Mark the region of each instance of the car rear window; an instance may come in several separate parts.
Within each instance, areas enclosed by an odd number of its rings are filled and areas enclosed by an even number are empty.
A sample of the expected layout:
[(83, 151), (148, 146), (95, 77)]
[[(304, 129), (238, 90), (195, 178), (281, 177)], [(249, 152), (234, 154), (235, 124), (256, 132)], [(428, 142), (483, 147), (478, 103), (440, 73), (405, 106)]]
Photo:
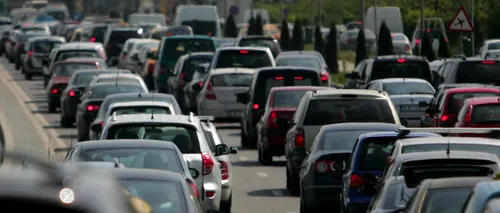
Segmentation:
[(172, 110), (168, 107), (154, 106), (128, 106), (126, 107), (116, 107), (112, 109), (111, 114), (116, 113), (117, 115), (130, 114), (172, 114)]
[(291, 90), (287, 91), (278, 91), (274, 92), (273, 98), (272, 105), (271, 107), (278, 108), (296, 108), (301, 100), (305, 93), (309, 91), (310, 90)]
[(269, 67), (273, 66), (271, 57), (264, 51), (258, 50), (224, 50), (219, 52), (215, 68), (232, 68), (234, 67), (253, 68)]
[(262, 71), (258, 74), (257, 79), (256, 85), (258, 85), (255, 89), (254, 103), (264, 105), (267, 101), (270, 91), (273, 87), (296, 86), (319, 86), (320, 82), (319, 76), (317, 72), (302, 70), (274, 70), (270, 71)]
[(443, 159), (429, 159), (409, 161), (403, 163), (401, 168), (399, 172), (402, 176), (406, 173), (413, 178), (420, 178), (417, 176), (422, 176), (426, 179), (431, 178), (456, 177), (471, 176), (488, 176), (496, 173), (499, 169), (498, 164), (495, 162), (488, 160), (479, 159), (459, 158), (447, 158)]
[(190, 27), (186, 26), (178, 26), (174, 27), (171, 27), (166, 31), (166, 35), (174, 36), (177, 35), (192, 35), (192, 29)]
[(393, 60), (377, 60), (373, 62), (373, 66), (371, 76), (371, 81), (379, 79), (394, 78), (416, 78), (423, 79), (429, 82), (432, 82), (432, 77), (430, 68), (428, 62), (421, 60), (414, 60), (398, 59)]
[[(461, 151), (468, 151), (479, 152), (490, 153), (496, 155), (500, 157), (500, 145), (494, 145), (475, 143), (466, 143), (462, 144), (450, 143), (449, 146), (450, 150)], [(403, 146), (401, 152), (404, 153), (422, 152), (435, 151), (446, 151), (449, 145), (446, 144), (418, 144), (414, 145), (407, 145)]]
[(474, 83), (489, 84), (493, 84), (500, 83), (500, 62), (494, 61), (483, 61), (485, 62), (477, 61), (470, 61), (466, 62), (460, 62), (458, 66), (456, 77), (456, 83)]
[(359, 164), (358, 166), (359, 170), (370, 171), (382, 171), (387, 164), (387, 157), (391, 149), (393, 144), (397, 139), (396, 137), (380, 137), (378, 138), (368, 138), (363, 141), (359, 150)]
[[(469, 187), (470, 188), (453, 188), (431, 189), (426, 193), (426, 197), (423, 204), (423, 209), (422, 213), (430, 213), (453, 212), (460, 212), (463, 206), (466, 202), (473, 188)], [(451, 202), (454, 205), (450, 205)]]
[(32, 50), (36, 53), (50, 53), (54, 47), (56, 47), (62, 43), (61, 41), (39, 41), (33, 43), (33, 48)]
[(26, 43), (28, 39), (36, 37), (41, 36), (40, 34), (30, 34), (26, 35), (22, 35), (18, 37), (18, 41), (21, 43)]
[(193, 57), (186, 60), (185, 59), (185, 63), (182, 67), (182, 73), (184, 74), (185, 78), (189, 79), (192, 78), (197, 69), (200, 64), (210, 63), (212, 60), (213, 56), (206, 56), (202, 57)]
[(122, 77), (114, 77), (112, 78), (101, 78), (96, 81), (96, 83), (117, 82), (126, 83), (139, 84), (142, 82), (139, 80), (134, 78)]
[(467, 99), (477, 97), (493, 97), (500, 96), (500, 93), (484, 92), (471, 92), (469, 93), (458, 93), (452, 94), (452, 95), (449, 100), (447, 108), (448, 109), (448, 113), (457, 113), (461, 106), (463, 102)]
[(92, 33), (91, 37), (95, 38), (96, 40), (96, 42), (101, 42), (101, 44), (104, 40), (104, 37), (108, 27), (106, 26), (101, 26), (99, 27), (95, 27)]
[(395, 41), (406, 41), (406, 37), (404, 35), (398, 34), (392, 34), (392, 40)]
[(128, 39), (135, 38), (142, 38), (142, 36), (143, 35), (139, 34), (138, 29), (133, 29), (131, 30), (116, 30), (112, 31), (108, 42), (110, 44), (124, 44)]
[(57, 11), (50, 11), (46, 12), (48, 16), (49, 16), (59, 21), (63, 21), (66, 17), (65, 11), (61, 10)]
[(283, 58), (276, 60), (276, 65), (279, 66), (295, 66), (312, 68), (316, 70), (321, 70), (321, 67), (320, 60), (316, 58), (312, 58), (312, 57), (307, 58), (301, 57), (303, 58), (298, 57), (296, 58)]
[(69, 51), (61, 52), (58, 58), (58, 61), (63, 60), (69, 59), (70, 58), (85, 57), (96, 58), (100, 58), (100, 57), (96, 51), (90, 50), (86, 50), (88, 51)]
[(122, 85), (100, 85), (92, 87), (89, 91), (89, 97), (91, 98), (100, 99), (104, 99), (107, 95), (123, 93), (136, 93), (143, 92), (143, 88), (139, 85), (128, 84)]
[[(426, 33), (427, 33), (430, 39), (439, 39), (442, 34), (443, 34), (442, 31), (433, 29), (428, 29)], [(415, 36), (417, 38), (421, 38), (421, 31), (416, 31)]]
[(56, 76), (65, 76), (70, 77), (75, 72), (79, 70), (88, 69), (95, 69), (97, 68), (95, 64), (91, 63), (65, 63), (63, 64), (59, 64), (55, 65), (54, 70), (55, 77)]
[(309, 103), (303, 125), (312, 126), (321, 126), (329, 124), (349, 122), (374, 122), (395, 123), (394, 117), (389, 104), (388, 100), (384, 99), (366, 98), (343, 98), (333, 99), (329, 98), (327, 99), (312, 99)]
[(217, 74), (212, 76), (211, 81), (213, 87), (246, 87), (250, 86), (252, 79), (253, 74), (239, 73), (230, 73), (226, 74)]
[(353, 148), (359, 136), (366, 133), (375, 131), (373, 130), (343, 130), (339, 131), (329, 131), (325, 132), (319, 142), (318, 146), (319, 150), (347, 150), (351, 151)]
[(488, 50), (496, 50), (500, 49), (500, 42), (492, 42), (488, 44)]
[(161, 65), (166, 68), (173, 68), (177, 62), (177, 61), (181, 56), (186, 54), (190, 52), (215, 52), (215, 46), (213, 40), (207, 39), (185, 38), (187, 39), (166, 39), (163, 45), (162, 51), (161, 61)]
[(27, 28), (23, 28), (22, 27), (21, 32), (25, 33), (28, 32), (46, 32), (46, 29), (42, 27), (28, 27)]
[(191, 21), (185, 21), (180, 24), (183, 25), (191, 27), (193, 34), (197, 35), (201, 35), (216, 36), (217, 30), (217, 24), (219, 24), (215, 21), (206, 21), (195, 20)]
[(74, 84), (77, 85), (86, 85), (91, 82), (96, 74), (94, 73), (82, 73), (75, 76), (74, 80)]
[(396, 95), (415, 94), (428, 94), (432, 95), (436, 93), (433, 87), (429, 83), (423, 82), (406, 82), (402, 81), (400, 82), (392, 82), (384, 83), (383, 86), (383, 91), (387, 92), (390, 95)]
[(473, 107), (470, 124), (500, 124), (500, 104), (485, 104), (483, 105), (477, 105)]
[(274, 39), (268, 38), (244, 38), (240, 40), (239, 45), (239, 46), (246, 47), (244, 46), (261, 47), (266, 47), (270, 49), (270, 50), (274, 52), (276, 51), (280, 51), (280, 47), (278, 41), (277, 43)]
[(182, 125), (171, 123), (167, 124), (161, 123), (154, 124), (140, 123), (135, 124), (124, 124), (114, 125), (108, 130), (107, 139), (145, 139), (166, 141), (170, 141), (174, 143), (179, 149), (183, 154), (190, 153), (200, 153), (200, 149), (197, 134), (197, 130), (192, 126), (186, 125)]

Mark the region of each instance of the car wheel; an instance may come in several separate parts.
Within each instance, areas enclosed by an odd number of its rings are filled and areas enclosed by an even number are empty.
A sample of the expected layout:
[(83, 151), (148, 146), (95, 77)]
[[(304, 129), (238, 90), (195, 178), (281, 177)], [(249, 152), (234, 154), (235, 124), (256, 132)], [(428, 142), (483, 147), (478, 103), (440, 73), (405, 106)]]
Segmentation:
[(248, 147), (252, 149), (253, 149), (257, 148), (257, 144), (256, 139), (252, 138), (254, 137), (249, 136), (247, 137), (248, 143)]
[(241, 147), (246, 147), (248, 146), (248, 142), (247, 137), (244, 132), (242, 128), (244, 127), (240, 128), (240, 141), (241, 139), (240, 144)]
[(293, 174), (295, 173), (287, 167), (287, 182), (286, 180), (287, 188), (293, 196), (299, 196), (300, 194), (299, 182), (297, 174)]
[(267, 150), (263, 148), (259, 148), (259, 152), (258, 150), (259, 156), (259, 162), (260, 162), (264, 165), (271, 165), (273, 161), (273, 157), (269, 150)]
[(231, 213), (232, 201), (232, 194), (229, 199), (226, 201), (221, 201), (220, 207), (220, 211), (223, 213)]
[(291, 191), (292, 187), (290, 175), (290, 172), (287, 165), (286, 168), (286, 189), (289, 191)]
[(72, 120), (67, 118), (61, 114), (61, 116), (60, 123), (62, 127), (66, 127), (67, 128), (72, 127), (73, 123)]
[(18, 62), (16, 61), (15, 65), (15, 69), (18, 70), (22, 67), (21, 66), (20, 62)]
[(25, 76), (25, 80), (32, 80), (32, 74), (25, 73), (24, 76)]
[(49, 113), (55, 113), (57, 108), (55, 104), (51, 101), (49, 101), (48, 108)]

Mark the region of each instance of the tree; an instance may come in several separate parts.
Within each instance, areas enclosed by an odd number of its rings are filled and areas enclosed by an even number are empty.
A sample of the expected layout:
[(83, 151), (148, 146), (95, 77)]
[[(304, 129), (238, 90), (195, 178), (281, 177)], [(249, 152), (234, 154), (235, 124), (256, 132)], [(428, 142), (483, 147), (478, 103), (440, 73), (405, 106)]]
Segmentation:
[(109, 13), (109, 18), (113, 18), (111, 19), (116, 18), (120, 18), (120, 13), (116, 10), (111, 10)]
[(281, 24), (281, 31), (280, 46), (283, 51), (291, 50), (290, 49), (290, 34), (287, 20), (285, 19), (284, 18)]
[(421, 41), (421, 45), (420, 50), (421, 56), (425, 56), (429, 62), (431, 62), (435, 60), (435, 54), (433, 49), (432, 48), (432, 44), (429, 36), (427, 32), (425, 32), (423, 36)]
[(338, 50), (337, 45), (337, 29), (335, 23), (334, 24), (333, 22), (328, 35), (327, 42), (325, 52), (326, 57), (325, 60), (329, 69), (330, 73), (337, 73), (339, 65), (338, 64), (337, 54)]
[(439, 44), (438, 52), (438, 56), (441, 58), (449, 58), (450, 56), (449, 48), (448, 46), (448, 42), (446, 41), (443, 33), (440, 33)]
[(233, 14), (229, 15), (226, 21), (226, 23), (224, 35), (226, 37), (232, 38), (236, 38), (238, 36), (237, 27), (235, 23), (235, 20)]
[(368, 58), (368, 54), (366, 46), (366, 39), (365, 35), (364, 30), (359, 30), (359, 31), (357, 39), (356, 51), (355, 66), (356, 66), (363, 60)]
[(320, 27), (318, 24), (315, 28), (315, 34), (314, 32), (315, 39), (314, 46), (316, 51), (320, 53), (325, 57), (325, 42), (324, 42)]
[(391, 33), (384, 20), (381, 25), (380, 27), (377, 44), (377, 55), (381, 56), (386, 55), (393, 55), (394, 53)]
[(255, 35), (255, 18), (254, 20), (253, 15), (249, 20), (248, 26), (247, 29), (247, 35)]
[(303, 29), (301, 21), (298, 19), (296, 19), (293, 30), (292, 35), (292, 39), (291, 50), (297, 50), (295, 51), (303, 50), (304, 45), (303, 44)]
[(256, 17), (254, 28), (255, 27), (254, 31), (255, 35), (264, 35), (262, 22), (262, 18), (261, 15), (257, 15), (257, 19)]

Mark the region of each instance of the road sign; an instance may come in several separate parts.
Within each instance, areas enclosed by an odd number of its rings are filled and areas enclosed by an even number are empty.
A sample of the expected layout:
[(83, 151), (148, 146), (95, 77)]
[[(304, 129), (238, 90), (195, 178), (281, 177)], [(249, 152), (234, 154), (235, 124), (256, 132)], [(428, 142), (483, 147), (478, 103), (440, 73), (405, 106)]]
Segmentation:
[(236, 15), (240, 14), (239, 13), (239, 8), (236, 6), (231, 6), (229, 10), (230, 14), (235, 16)]
[(462, 4), (456, 13), (454, 17), (448, 26), (448, 30), (450, 31), (461, 32), (472, 32), (474, 31), (474, 27), (469, 18), (465, 9)]

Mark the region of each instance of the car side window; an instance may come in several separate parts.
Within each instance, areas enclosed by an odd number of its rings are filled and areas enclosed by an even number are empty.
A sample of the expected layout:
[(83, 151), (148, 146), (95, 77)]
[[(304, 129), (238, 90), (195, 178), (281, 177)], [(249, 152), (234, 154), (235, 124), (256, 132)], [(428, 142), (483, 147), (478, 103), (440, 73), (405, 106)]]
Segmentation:
[(449, 63), (445, 63), (441, 65), (438, 70), (438, 74), (442, 77), (443, 77), (443, 74), (444, 70)]
[(411, 212), (412, 212), (412, 210), (416, 204), (414, 204), (414, 201), (419, 193), (418, 192), (418, 191), (414, 193), (408, 201), (407, 203), (408, 205), (404, 211), (404, 213)]
[(355, 67), (356, 68), (352, 71), (358, 73), (360, 76), (361, 74), (361, 73), (363, 70), (365, 63), (366, 62), (362, 61)]
[(466, 106), (466, 102), (463, 102), (460, 107), (460, 110), (457, 117), (456, 116), (456, 121), (457, 123), (462, 121), (464, 118), (466, 113), (469, 109), (469, 107), (463, 107)]
[(307, 94), (308, 95), (304, 95), (298, 105), (297, 108), (296, 112), (293, 117), (293, 123), (296, 124), (298, 123), (301, 116), (301, 115), (305, 110), (306, 105), (309, 99), (309, 95)]
[(179, 70), (180, 70), (179, 68), (184, 61), (182, 58), (178, 60), (174, 67), (172, 75), (173, 74), (175, 76), (176, 76), (180, 73)]

